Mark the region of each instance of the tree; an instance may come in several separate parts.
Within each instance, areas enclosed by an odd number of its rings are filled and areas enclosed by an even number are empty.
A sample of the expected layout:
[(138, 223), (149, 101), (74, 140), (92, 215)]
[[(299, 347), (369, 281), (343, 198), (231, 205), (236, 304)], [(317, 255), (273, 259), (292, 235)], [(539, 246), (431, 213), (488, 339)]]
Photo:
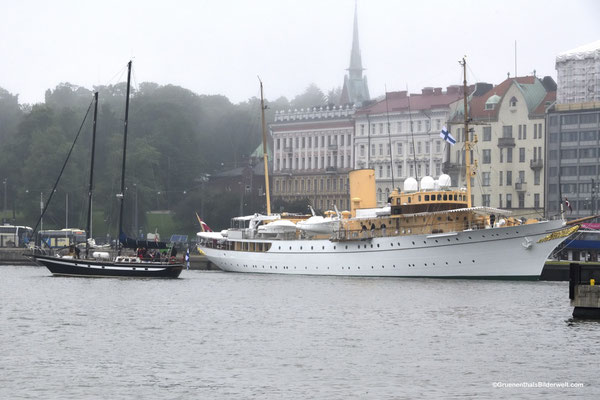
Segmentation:
[(296, 109), (318, 107), (325, 105), (327, 101), (325, 96), (321, 90), (313, 83), (306, 88), (304, 93), (297, 96), (291, 101), (292, 108)]

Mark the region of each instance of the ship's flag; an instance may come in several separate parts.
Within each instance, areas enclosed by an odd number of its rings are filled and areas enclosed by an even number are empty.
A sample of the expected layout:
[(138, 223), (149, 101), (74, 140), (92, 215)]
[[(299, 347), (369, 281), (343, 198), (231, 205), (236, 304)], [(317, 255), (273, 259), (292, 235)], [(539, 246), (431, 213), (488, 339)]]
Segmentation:
[(190, 255), (189, 248), (187, 248), (185, 256), (186, 268), (188, 270), (189, 270), (190, 264)]
[(452, 145), (454, 145), (456, 142), (455, 137), (454, 139), (450, 132), (448, 132), (447, 128), (444, 126), (441, 131), (439, 136)]
[(196, 212), (196, 216), (199, 223), (201, 227), (203, 233), (204, 232), (213, 232), (213, 230), (203, 221), (201, 219), (197, 213)]
[(565, 205), (569, 210), (572, 214), (572, 210), (573, 211), (571, 206), (570, 203), (566, 197), (565, 200)]

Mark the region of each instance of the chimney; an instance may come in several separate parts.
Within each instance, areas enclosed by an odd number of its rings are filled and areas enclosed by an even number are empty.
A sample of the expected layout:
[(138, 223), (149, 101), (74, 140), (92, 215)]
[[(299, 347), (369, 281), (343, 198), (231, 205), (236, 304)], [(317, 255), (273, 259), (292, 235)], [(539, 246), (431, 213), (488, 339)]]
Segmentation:
[(425, 96), (432, 95), (433, 95), (434, 91), (433, 87), (426, 87), (422, 89), (422, 95), (427, 95)]
[(442, 88), (440, 87), (436, 87), (438, 88), (434, 88), (434, 95), (442, 95)]

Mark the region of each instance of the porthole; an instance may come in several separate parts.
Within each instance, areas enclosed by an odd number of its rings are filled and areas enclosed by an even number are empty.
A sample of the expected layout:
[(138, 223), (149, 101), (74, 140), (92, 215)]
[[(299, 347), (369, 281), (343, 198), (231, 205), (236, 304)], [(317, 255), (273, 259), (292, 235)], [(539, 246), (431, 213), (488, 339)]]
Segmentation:
[(311, 246), (311, 250), (313, 250), (313, 246)]
[(415, 245), (415, 243), (416, 242), (412, 241), (412, 244)]
[(304, 249), (302, 248), (304, 247), (300, 246), (300, 250)]
[(293, 247), (289, 246), (289, 250), (293, 249), (291, 248)]
[(322, 250), (324, 250), (324, 246), (322, 246)]

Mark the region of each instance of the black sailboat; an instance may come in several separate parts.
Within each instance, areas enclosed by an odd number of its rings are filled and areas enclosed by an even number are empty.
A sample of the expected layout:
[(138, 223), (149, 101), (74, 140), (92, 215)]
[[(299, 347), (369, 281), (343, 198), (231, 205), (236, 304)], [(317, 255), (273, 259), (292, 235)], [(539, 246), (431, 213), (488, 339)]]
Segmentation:
[[(93, 179), (98, 93), (94, 94), (95, 107), (94, 112), (90, 175), (88, 194), (88, 206), (85, 257), (71, 256), (48, 255), (36, 249), (33, 254), (27, 255), (38, 264), (47, 267), (54, 275), (71, 276), (104, 277), (170, 278), (178, 278), (183, 268), (183, 264), (176, 262), (173, 258), (159, 261), (148, 261), (140, 259), (137, 255), (127, 256), (121, 254), (121, 248), (126, 247), (139, 247), (140, 242), (127, 238), (122, 229), (124, 202), (127, 136), (131, 71), (131, 61), (128, 62), (128, 69), (124, 129), (123, 152), (121, 176), (121, 190), (117, 196), (120, 200), (119, 223), (119, 242), (117, 254), (113, 259), (99, 258), (93, 256), (103, 256), (106, 254), (94, 254), (90, 258), (89, 236), (91, 221), (91, 210)], [(49, 199), (45, 205), (48, 206)]]

